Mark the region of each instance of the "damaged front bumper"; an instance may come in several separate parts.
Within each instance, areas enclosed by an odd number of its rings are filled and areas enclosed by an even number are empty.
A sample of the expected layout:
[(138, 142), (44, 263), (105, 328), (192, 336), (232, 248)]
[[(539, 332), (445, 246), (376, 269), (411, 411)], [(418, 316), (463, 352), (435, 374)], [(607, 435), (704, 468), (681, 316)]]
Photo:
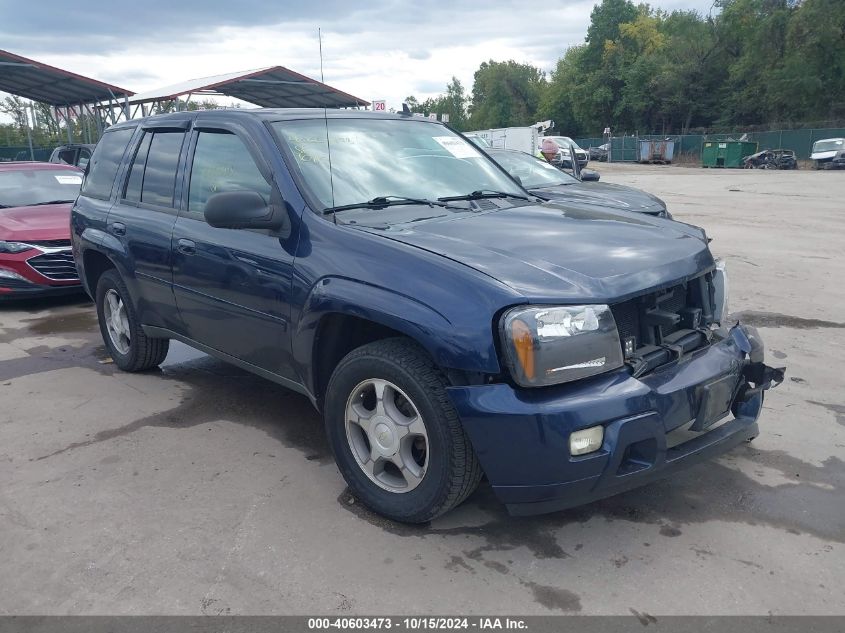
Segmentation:
[[(573, 383), (540, 389), (522, 389), (503, 384), (452, 387), (447, 390), (495, 493), (513, 514), (536, 514), (576, 506), (648, 483), (689, 465), (723, 453), (758, 434), (757, 420), (762, 408), (763, 392), (781, 382), (785, 371), (764, 365), (763, 346), (756, 329), (738, 324), (729, 330), (716, 331), (711, 344), (638, 378), (625, 369)], [(601, 449), (585, 455), (571, 456), (569, 449), (570, 433), (601, 424), (605, 428)]]

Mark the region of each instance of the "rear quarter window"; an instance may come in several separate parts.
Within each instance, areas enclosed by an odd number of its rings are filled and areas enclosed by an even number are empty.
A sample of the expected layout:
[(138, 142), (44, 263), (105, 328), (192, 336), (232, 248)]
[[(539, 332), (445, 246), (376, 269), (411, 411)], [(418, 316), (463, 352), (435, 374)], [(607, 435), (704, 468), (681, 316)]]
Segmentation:
[(110, 198), (112, 189), (119, 166), (128, 144), (136, 128), (123, 128), (115, 131), (107, 131), (97, 145), (91, 158), (89, 169), (81, 190), (81, 195), (106, 200)]

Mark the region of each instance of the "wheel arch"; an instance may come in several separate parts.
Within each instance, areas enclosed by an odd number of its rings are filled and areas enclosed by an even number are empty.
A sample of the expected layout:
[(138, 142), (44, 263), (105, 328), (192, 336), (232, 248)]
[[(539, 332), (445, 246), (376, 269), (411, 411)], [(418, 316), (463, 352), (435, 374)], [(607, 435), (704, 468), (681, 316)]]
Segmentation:
[(445, 370), (458, 370), (494, 373), (498, 372), (498, 363), (478, 353), (478, 348), (469, 349), (467, 344), (454, 336), (455, 326), (446, 316), (416, 299), (388, 289), (343, 278), (326, 278), (315, 284), (304, 305), (292, 338), (293, 358), (317, 406), (321, 408), (329, 378), (337, 364), (347, 353), (360, 346), (383, 338), (404, 337), (414, 342), (430, 356), (435, 364)]
[(84, 251), (82, 259), (82, 268), (83, 272), (82, 279), (84, 285), (88, 293), (92, 298), (96, 298), (97, 285), (102, 274), (110, 269), (117, 269), (116, 264), (106, 255), (100, 251), (95, 249), (89, 248)]

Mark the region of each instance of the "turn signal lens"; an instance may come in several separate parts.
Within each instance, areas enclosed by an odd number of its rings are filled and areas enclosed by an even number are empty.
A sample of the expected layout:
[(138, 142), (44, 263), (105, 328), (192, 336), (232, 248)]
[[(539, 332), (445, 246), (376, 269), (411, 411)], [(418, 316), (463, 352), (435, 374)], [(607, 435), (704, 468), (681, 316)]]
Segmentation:
[(597, 450), (601, 447), (603, 440), (603, 426), (600, 425), (574, 432), (570, 436), (570, 454), (574, 456), (581, 455), (593, 452)]
[(532, 333), (530, 327), (520, 320), (516, 319), (511, 322), (511, 333), (513, 343), (519, 363), (526, 378), (533, 380), (535, 376), (534, 349)]

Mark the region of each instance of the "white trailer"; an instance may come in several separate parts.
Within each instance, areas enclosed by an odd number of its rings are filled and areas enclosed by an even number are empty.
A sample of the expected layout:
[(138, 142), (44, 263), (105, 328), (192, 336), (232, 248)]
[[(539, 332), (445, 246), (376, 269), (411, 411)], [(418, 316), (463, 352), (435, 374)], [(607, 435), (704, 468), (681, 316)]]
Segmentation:
[(553, 121), (536, 122), (533, 126), (489, 129), (468, 132), (482, 138), (493, 148), (518, 150), (532, 155), (536, 153), (543, 132), (553, 126)]

